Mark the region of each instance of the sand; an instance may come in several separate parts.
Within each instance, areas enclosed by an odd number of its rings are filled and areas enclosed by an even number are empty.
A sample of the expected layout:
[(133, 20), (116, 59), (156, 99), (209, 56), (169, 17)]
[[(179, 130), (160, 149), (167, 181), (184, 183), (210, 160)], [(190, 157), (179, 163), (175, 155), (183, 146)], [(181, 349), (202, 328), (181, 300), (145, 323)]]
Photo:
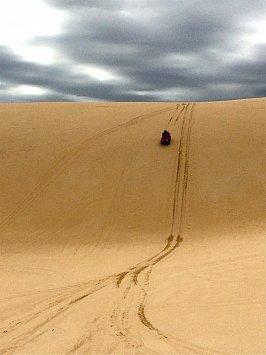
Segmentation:
[[(0, 104), (0, 354), (264, 354), (265, 340), (265, 217), (264, 213), (265, 187), (265, 99), (249, 99), (232, 101), (203, 103), (56, 103)], [(170, 146), (160, 146), (160, 134), (166, 128), (173, 134)]]

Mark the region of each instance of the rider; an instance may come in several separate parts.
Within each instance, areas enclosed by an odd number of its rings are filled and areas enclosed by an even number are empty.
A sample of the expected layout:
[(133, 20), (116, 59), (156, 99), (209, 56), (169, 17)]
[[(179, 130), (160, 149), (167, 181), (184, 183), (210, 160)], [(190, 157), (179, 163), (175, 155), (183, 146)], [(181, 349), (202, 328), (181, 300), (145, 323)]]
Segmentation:
[(171, 134), (166, 130), (164, 130), (162, 135), (165, 136), (165, 135), (169, 136)]

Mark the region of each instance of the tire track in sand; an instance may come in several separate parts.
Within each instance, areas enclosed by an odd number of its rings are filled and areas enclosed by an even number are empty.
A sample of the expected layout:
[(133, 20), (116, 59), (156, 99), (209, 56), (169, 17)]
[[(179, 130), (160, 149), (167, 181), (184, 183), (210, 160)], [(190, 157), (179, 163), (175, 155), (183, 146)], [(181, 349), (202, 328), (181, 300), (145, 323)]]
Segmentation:
[[(184, 353), (196, 353), (213, 354), (220, 353), (205, 347), (201, 347), (194, 344), (165, 334), (155, 327), (148, 319), (145, 314), (145, 308), (149, 283), (149, 278), (154, 266), (173, 252), (183, 240), (181, 236), (185, 210), (185, 199), (187, 188), (189, 161), (189, 151), (190, 141), (191, 123), (194, 106), (194, 104), (184, 106), (185, 112), (182, 122), (180, 132), (180, 137), (178, 149), (177, 166), (174, 188), (174, 194), (172, 212), (172, 220), (170, 234), (166, 241), (165, 247), (157, 254), (151, 258), (137, 265), (126, 273), (124, 272), (120, 274), (117, 280), (117, 285), (119, 288), (124, 284), (123, 296), (117, 308), (117, 314), (121, 313), (126, 314), (130, 312), (137, 314), (138, 319), (144, 327), (148, 329), (159, 339), (169, 345), (176, 351)], [(124, 333), (128, 332), (132, 348), (135, 348), (134, 343), (143, 351), (152, 350), (144, 346), (145, 344), (139, 335), (137, 331), (133, 331), (132, 327), (122, 321), (120, 324), (120, 329), (124, 329)], [(135, 293), (135, 298), (139, 300), (136, 302), (135, 309), (123, 309), (123, 299), (126, 300), (131, 291)], [(119, 317), (123, 320), (131, 317)], [(180, 117), (182, 110), (176, 118)]]
[[(187, 186), (189, 162), (190, 130), (194, 104), (187, 105), (177, 114), (176, 122), (184, 110), (184, 113), (180, 131), (180, 139), (178, 148), (177, 165), (173, 196), (172, 217), (169, 236), (166, 240), (166, 244), (162, 250), (150, 258), (117, 275), (116, 282), (117, 291), (113, 293), (113, 306), (109, 315), (98, 319), (97, 328), (90, 330), (90, 335), (84, 335), (69, 352), (69, 354), (80, 353), (87, 351), (91, 353), (140, 353), (149, 354), (156, 353), (145, 342), (148, 333), (156, 340), (161, 342), (162, 349), (165, 349), (164, 353), (168, 352), (170, 347), (175, 352), (186, 354), (221, 354), (220, 352), (204, 347), (199, 346), (190, 342), (165, 334), (157, 328), (150, 322), (145, 313), (145, 309), (148, 293), (150, 275), (154, 268), (157, 264), (175, 251), (182, 241), (182, 227), (185, 210), (185, 201)], [(105, 329), (109, 327), (111, 333), (117, 337), (115, 342), (110, 342), (109, 345), (103, 345), (98, 333), (96, 329)]]
[(179, 120), (180, 118), (181, 120), (181, 115), (185, 113), (187, 108), (189, 104), (187, 103), (183, 103), (181, 104), (177, 104), (176, 107), (176, 111), (170, 118), (168, 122), (168, 126), (169, 125), (171, 124), (176, 125)]
[(98, 280), (80, 283), (76, 285), (50, 290), (48, 299), (47, 295), (42, 303), (42, 301), (30, 311), (23, 314), (18, 318), (12, 321), (8, 320), (3, 324), (1, 324), (0, 333), (0, 353), (4, 355), (17, 353), (17, 350), (22, 348), (29, 343), (36, 339), (49, 330), (51, 322), (53, 322), (84, 299), (107, 286), (112, 278), (115, 279), (116, 275), (114, 275)]

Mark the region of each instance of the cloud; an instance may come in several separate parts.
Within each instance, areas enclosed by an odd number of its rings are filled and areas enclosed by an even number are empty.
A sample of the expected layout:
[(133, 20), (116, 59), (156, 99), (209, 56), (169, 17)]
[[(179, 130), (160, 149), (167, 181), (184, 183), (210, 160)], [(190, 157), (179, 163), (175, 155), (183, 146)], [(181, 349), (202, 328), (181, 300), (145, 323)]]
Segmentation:
[(118, 9), (120, 9), (123, 4), (124, 1), (118, 0), (93, 0), (87, 1), (89, 0), (47, 0), (46, 2), (52, 6), (56, 7), (60, 9), (72, 9), (70, 10), (81, 8), (90, 9), (95, 8), (108, 10), (107, 9), (113, 10)]
[[(146, 101), (152, 101), (155, 97), (148, 95), (139, 96), (138, 94), (130, 93), (130, 89), (126, 86), (122, 87), (109, 83), (104, 83), (77, 72), (70, 67), (58, 65), (50, 66), (46, 66), (23, 61), (20, 57), (14, 55), (11, 51), (4, 47), (0, 47), (0, 77), (4, 80), (5, 86), (5, 92), (10, 91), (10, 101), (15, 101), (16, 96), (19, 102), (23, 96), (11, 93), (18, 92), (18, 87), (28, 86), (42, 88), (46, 89), (50, 94), (44, 97), (53, 99), (58, 102), (58, 98), (64, 98), (67, 102), (71, 98), (78, 101), (79, 97), (83, 99), (87, 98), (90, 100), (98, 100), (137, 101), (142, 98)], [(24, 99), (27, 101), (35, 97), (35, 101), (43, 101), (43, 95), (25, 95)], [(2, 100), (5, 102), (8, 95), (1, 95)]]
[[(13, 53), (12, 48), (0, 47), (0, 81), (11, 88), (20, 85), (33, 85), (43, 88), (48, 92), (34, 99), (47, 98), (57, 100), (96, 100), (119, 101), (159, 101), (218, 100), (234, 98), (263, 96), (265, 67), (264, 46), (259, 35), (259, 26), (265, 4), (260, 0), (253, 1), (241, 0), (220, 2), (211, 0), (204, 0), (204, 6), (199, 6), (199, 1), (191, 0), (182, 3), (172, 0), (145, 0), (141, 2), (134, 0), (95, 1), (47, 0), (47, 4), (64, 12), (64, 23), (60, 33), (54, 36), (32, 38), (28, 44), (37, 49), (42, 46), (53, 50), (58, 60), (46, 65), (36, 62), (28, 62)], [(29, 100), (29, 95), (24, 95), (24, 101)], [(0, 97), (8, 97), (8, 89), (5, 87), (6, 96)], [(105, 79), (101, 78), (101, 73), (105, 73)], [(23, 101), (23, 95), (16, 98)]]

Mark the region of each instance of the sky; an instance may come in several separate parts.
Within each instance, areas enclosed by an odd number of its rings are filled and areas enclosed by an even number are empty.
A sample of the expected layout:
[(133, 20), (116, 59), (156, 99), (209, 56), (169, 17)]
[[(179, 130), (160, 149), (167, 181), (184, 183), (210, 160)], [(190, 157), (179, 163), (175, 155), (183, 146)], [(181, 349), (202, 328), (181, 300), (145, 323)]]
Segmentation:
[(80, 101), (84, 102), (99, 101), (214, 101), (265, 96), (265, 0), (91, 0), (0, 0), (0, 102)]

